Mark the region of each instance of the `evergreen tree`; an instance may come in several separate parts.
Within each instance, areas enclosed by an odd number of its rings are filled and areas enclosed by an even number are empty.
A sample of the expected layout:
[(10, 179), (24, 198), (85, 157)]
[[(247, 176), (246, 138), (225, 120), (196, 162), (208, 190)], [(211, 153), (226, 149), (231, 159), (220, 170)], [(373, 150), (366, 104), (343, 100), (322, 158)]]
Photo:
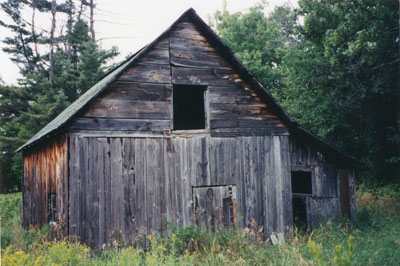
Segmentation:
[[(74, 19), (74, 6), (70, 1), (56, 6), (57, 12), (62, 12), (70, 15), (66, 35), (52, 36), (52, 40), (33, 30), (29, 32), (28, 27), (21, 17), (21, 11), (25, 8), (30, 8), (44, 12), (50, 12), (53, 5), (53, 15), (55, 1), (50, 2), (43, 0), (38, 0), (31, 2), (8, 0), (0, 5), (1, 9), (11, 18), (12, 23), (7, 24), (2, 21), (1, 25), (12, 30), (13, 34), (2, 41), (8, 46), (3, 50), (11, 55), (13, 61), (17, 63), (23, 77), (19, 82), (19, 86), (8, 86), (2, 83), (0, 85), (0, 178), (1, 185), (0, 192), (8, 192), (18, 190), (21, 182), (22, 172), (21, 154), (14, 151), (37, 132), (101, 78), (107, 70), (106, 63), (117, 54), (116, 48), (105, 50), (100, 49), (90, 36), (88, 24), (82, 19)], [(36, 46), (45, 45), (49, 49), (50, 44), (54, 44), (54, 54), (39, 55), (35, 52)]]

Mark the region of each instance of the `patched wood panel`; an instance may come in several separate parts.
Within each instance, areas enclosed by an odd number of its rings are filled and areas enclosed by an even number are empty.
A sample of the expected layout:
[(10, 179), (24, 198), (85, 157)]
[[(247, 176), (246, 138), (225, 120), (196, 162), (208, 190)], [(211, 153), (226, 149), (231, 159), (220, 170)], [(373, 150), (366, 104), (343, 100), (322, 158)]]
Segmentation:
[(231, 228), (236, 225), (236, 186), (233, 185), (229, 186), (220, 186), (198, 187), (193, 187), (194, 216), (195, 223), (198, 225), (203, 226), (210, 230), (214, 230), (222, 227)]

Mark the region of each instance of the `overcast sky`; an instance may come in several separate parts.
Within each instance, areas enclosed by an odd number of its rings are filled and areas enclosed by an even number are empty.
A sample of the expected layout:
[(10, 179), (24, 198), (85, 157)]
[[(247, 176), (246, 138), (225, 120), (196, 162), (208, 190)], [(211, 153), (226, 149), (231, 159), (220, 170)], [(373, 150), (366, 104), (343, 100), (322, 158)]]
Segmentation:
[[(184, 11), (191, 7), (195, 9), (202, 19), (208, 23), (208, 15), (211, 15), (222, 8), (222, 0), (143, 0), (139, 1), (133, 0), (95, 0), (97, 7), (95, 15), (95, 23), (96, 39), (103, 39), (99, 43), (104, 48), (109, 48), (113, 46), (117, 46), (120, 52), (120, 56), (116, 60), (120, 60), (130, 53), (134, 52), (153, 40), (175, 21)], [(10, 61), (8, 54), (0, 50), (0, 77), (8, 84), (15, 83), (18, 76), (18, 69), (16, 65)], [(227, 7), (230, 12), (244, 11), (258, 2), (257, 0), (227, 0)], [(293, 6), (297, 6), (297, 0), (269, 0), (266, 13), (271, 12), (275, 6), (286, 4)], [(45, 29), (50, 29), (51, 22), (50, 17), (43, 16), (37, 18), (36, 25)], [(2, 39), (11, 34), (2, 27), (0, 27), (0, 38)], [(59, 17), (56, 24), (60, 25), (65, 23), (65, 19)], [(4, 12), (0, 12), (0, 20), (7, 20), (6, 16)], [(30, 13), (26, 13), (26, 20), (30, 20)], [(4, 48), (4, 44), (0, 43), (0, 48)], [(57, 2), (64, 2), (60, 0)]]

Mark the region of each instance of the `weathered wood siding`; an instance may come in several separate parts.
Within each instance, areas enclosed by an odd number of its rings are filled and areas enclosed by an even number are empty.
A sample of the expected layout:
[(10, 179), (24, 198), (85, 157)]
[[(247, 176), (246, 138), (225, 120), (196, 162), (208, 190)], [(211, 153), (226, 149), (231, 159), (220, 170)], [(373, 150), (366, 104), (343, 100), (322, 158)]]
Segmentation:
[(264, 226), (266, 236), (272, 232), (282, 232), (292, 225), (289, 161), (289, 149), (288, 136), (280, 136), (221, 138), (200, 137), (186, 138), (100, 138), (72, 136), (70, 140), (70, 193), (69, 226), (71, 238), (80, 240), (92, 246), (97, 246), (123, 236), (128, 242), (140, 233), (165, 232), (166, 227), (163, 218), (177, 226), (186, 226), (194, 223), (193, 202), (193, 188), (232, 185), (236, 185), (237, 221), (240, 226), (248, 226), (254, 220), (258, 226)]
[(53, 137), (45, 142), (34, 146), (24, 151), (23, 156), (23, 165), (24, 169), (23, 184), (23, 223), (26, 229), (30, 226), (39, 226), (48, 223), (48, 195), (56, 192), (58, 219), (65, 235), (66, 231), (68, 212), (68, 188), (67, 139), (65, 135), (61, 135)]
[(182, 22), (174, 27), (165, 38), (161, 40), (128, 69), (109, 87), (86, 108), (71, 125), (70, 130), (110, 130), (146, 132), (150, 134), (167, 133), (173, 130), (173, 112), (172, 103), (173, 85), (202, 85), (207, 86), (205, 107), (207, 114), (207, 127), (212, 136), (252, 136), (275, 135), (288, 135), (287, 129), (266, 104), (262, 102), (255, 91), (244, 83), (240, 77), (218, 53), (208, 41), (192, 23)]
[(315, 226), (321, 218), (336, 217), (341, 216), (341, 209), (339, 187), (339, 173), (349, 175), (350, 190), (350, 200), (351, 216), (355, 215), (355, 196), (354, 171), (346, 169), (341, 169), (340, 165), (336, 165), (335, 162), (327, 160), (325, 156), (317, 151), (309, 145), (291, 135), (290, 140), (290, 165), (291, 171), (310, 171), (312, 175), (312, 188), (313, 192), (311, 198), (307, 199), (306, 203), (307, 207), (308, 225), (311, 227)]

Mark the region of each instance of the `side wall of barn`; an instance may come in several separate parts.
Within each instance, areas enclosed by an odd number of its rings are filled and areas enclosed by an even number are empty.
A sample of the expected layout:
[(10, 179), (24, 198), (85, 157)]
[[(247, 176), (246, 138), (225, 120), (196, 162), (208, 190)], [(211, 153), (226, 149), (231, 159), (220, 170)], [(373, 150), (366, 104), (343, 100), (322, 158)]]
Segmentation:
[(266, 235), (287, 230), (292, 224), (289, 161), (289, 143), (288, 136), (267, 136), (223, 138), (203, 137), (149, 138), (71, 136), (70, 141), (70, 218), (69, 222), (71, 238), (79, 240), (93, 246), (111, 242), (114, 238), (132, 241), (138, 234), (166, 233), (166, 220), (176, 226), (186, 226), (196, 223), (194, 211), (194, 193), (199, 197), (197, 201), (204, 202), (202, 191), (212, 192), (215, 203), (206, 208), (199, 203), (199, 219), (209, 224), (222, 222), (212, 220), (225, 208), (221, 202), (216, 202), (220, 190), (229, 189), (233, 200), (235, 221), (240, 226), (263, 226)]
[(355, 193), (355, 175), (354, 170), (344, 168), (334, 162), (329, 160), (322, 154), (302, 140), (292, 136), (290, 138), (290, 169), (291, 173), (298, 171), (311, 173), (312, 187), (312, 195), (303, 197), (306, 201), (307, 217), (307, 225), (312, 228), (322, 219), (330, 217), (337, 217), (341, 215), (346, 215), (350, 217), (354, 217), (356, 212)]
[(67, 138), (65, 134), (51, 137), (44, 143), (40, 143), (23, 151), (23, 166), (24, 170), (23, 183), (23, 224), (26, 229), (32, 226), (40, 226), (49, 222), (49, 208), (56, 209), (57, 222), (62, 230), (62, 234), (66, 234), (68, 211), (68, 175)]

